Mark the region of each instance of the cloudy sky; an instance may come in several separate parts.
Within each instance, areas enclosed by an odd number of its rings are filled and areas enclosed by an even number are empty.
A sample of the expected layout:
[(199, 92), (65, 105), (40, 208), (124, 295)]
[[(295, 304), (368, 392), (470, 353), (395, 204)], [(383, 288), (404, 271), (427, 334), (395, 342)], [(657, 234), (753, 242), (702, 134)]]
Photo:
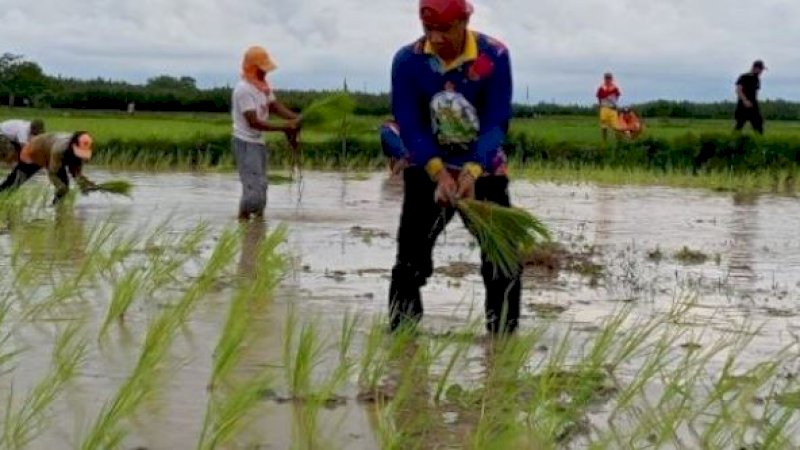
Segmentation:
[[(0, 0), (0, 50), (23, 54), (41, 64), (48, 73), (82, 77), (100, 76), (139, 82), (157, 74), (192, 75), (204, 86), (227, 85), (237, 81), (240, 54), (245, 47), (255, 42), (266, 46), (281, 65), (272, 82), (283, 88), (331, 88), (340, 86), (345, 76), (352, 89), (373, 91), (388, 90), (388, 69), (395, 49), (420, 35), (415, 0), (236, 0)], [(511, 49), (516, 100), (589, 103), (603, 71), (614, 70), (628, 102), (661, 98), (672, 99), (715, 100), (731, 98), (733, 81), (756, 58), (763, 58), (770, 68), (764, 79), (763, 97), (800, 100), (800, 26), (800, 1), (790, 0), (476, 0), (472, 27), (503, 39)]]

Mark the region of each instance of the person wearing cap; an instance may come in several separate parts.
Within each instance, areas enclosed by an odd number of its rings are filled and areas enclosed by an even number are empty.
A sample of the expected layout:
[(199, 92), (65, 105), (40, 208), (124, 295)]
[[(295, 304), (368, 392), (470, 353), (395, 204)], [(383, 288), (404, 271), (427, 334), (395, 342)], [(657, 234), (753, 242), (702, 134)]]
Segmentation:
[(29, 140), (45, 131), (44, 121), (37, 119), (32, 121), (22, 120), (8, 120), (0, 123), (0, 160), (10, 165), (16, 164), (18, 160), (20, 152), (24, 146), (28, 144)]
[(42, 169), (46, 169), (49, 178), (56, 190), (53, 204), (57, 203), (68, 193), (70, 183), (68, 173), (76, 181), (83, 192), (95, 190), (97, 186), (82, 174), (82, 165), (91, 159), (93, 151), (93, 138), (86, 130), (72, 133), (46, 133), (36, 136), (24, 147), (19, 156), (19, 162), (12, 172), (0, 186), (0, 192), (18, 188)]
[(737, 106), (735, 112), (735, 131), (741, 131), (747, 122), (750, 122), (754, 130), (759, 134), (763, 134), (763, 127), (764, 121), (760, 111), (757, 95), (761, 85), (760, 77), (766, 68), (762, 60), (758, 60), (753, 63), (750, 71), (741, 75), (738, 79), (736, 83)]
[(599, 117), (603, 141), (606, 142), (608, 138), (608, 129), (614, 130), (618, 127), (617, 120), (618, 119), (617, 106), (622, 94), (620, 88), (615, 84), (613, 73), (605, 73), (603, 82), (598, 88), (596, 93), (599, 109)]
[[(504, 170), (499, 174), (492, 170), (502, 158), (500, 151), (505, 140), (511, 116), (512, 83), (509, 50), (496, 39), (469, 29), (468, 24), (474, 8), (464, 0), (420, 0), (419, 12), (425, 36), (399, 50), (394, 57), (391, 76), (392, 87), (391, 98), (393, 114), (399, 126), (401, 139), (408, 152), (409, 167), (404, 170), (404, 197), (398, 235), (396, 263), (393, 268), (389, 297), (390, 327), (393, 331), (404, 325), (414, 326), (421, 320), (423, 312), (421, 289), (433, 272), (432, 252), (437, 238), (454, 215), (456, 200), (475, 198), (509, 207), (508, 180)], [(487, 330), (492, 333), (513, 332), (518, 324), (522, 268), (507, 277), (483, 256), (482, 274), (486, 290), (485, 306)]]
[[(268, 156), (264, 132), (283, 132), (290, 141), (295, 141), (299, 128), (300, 116), (292, 111), (278, 100), (267, 78), (268, 74), (276, 69), (277, 65), (263, 47), (254, 46), (247, 49), (243, 58), (241, 79), (234, 89), (232, 96), (232, 109), (233, 131), (232, 145), (236, 164), (242, 186), (242, 194), (239, 207), (239, 221), (249, 220), (252, 216), (263, 217), (267, 199), (267, 189), (266, 168)], [(269, 121), (270, 113), (287, 120), (283, 123), (276, 124)]]

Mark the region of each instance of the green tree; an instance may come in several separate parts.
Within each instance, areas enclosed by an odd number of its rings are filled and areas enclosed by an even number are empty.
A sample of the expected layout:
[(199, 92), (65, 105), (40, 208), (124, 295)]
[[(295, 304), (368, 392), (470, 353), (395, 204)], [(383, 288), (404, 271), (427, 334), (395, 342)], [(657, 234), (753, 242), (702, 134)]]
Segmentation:
[(193, 77), (183, 76), (179, 78), (168, 75), (161, 75), (156, 77), (148, 79), (146, 86), (149, 88), (169, 90), (197, 90), (196, 81)]
[(6, 53), (0, 56), (0, 93), (8, 99), (8, 105), (12, 108), (15, 104), (17, 99), (29, 99), (35, 102), (37, 98), (46, 92), (50, 84), (49, 79), (44, 73), (42, 69), (37, 63), (25, 60), (21, 55), (17, 55)]

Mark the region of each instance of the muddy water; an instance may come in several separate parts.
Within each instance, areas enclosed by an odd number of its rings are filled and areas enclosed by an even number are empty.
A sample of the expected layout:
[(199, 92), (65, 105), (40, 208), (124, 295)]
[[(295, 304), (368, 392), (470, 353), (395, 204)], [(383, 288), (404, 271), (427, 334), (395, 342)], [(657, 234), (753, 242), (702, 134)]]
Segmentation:
[[(666, 310), (675, 298), (694, 298), (702, 311), (692, 319), (710, 324), (721, 334), (746, 320), (765, 325), (754, 339), (753, 352), (770, 351), (791, 342), (800, 325), (800, 202), (790, 197), (735, 198), (729, 194), (651, 187), (614, 187), (516, 183), (512, 187), (512, 200), (546, 220), (566, 247), (585, 256), (592, 266), (528, 274), (524, 288), (523, 327), (546, 321), (591, 331), (593, 324), (630, 303), (637, 315), (648, 316)], [(243, 373), (254, 372), (267, 364), (279, 365), (287, 306), (292, 303), (301, 317), (319, 317), (322, 322), (334, 324), (347, 311), (368, 315), (385, 314), (389, 272), (394, 258), (394, 239), (402, 197), (401, 187), (374, 173), (365, 179), (334, 173), (306, 173), (301, 183), (270, 186), (268, 225), (251, 227), (245, 235), (244, 248), (253, 248), (268, 226), (286, 222), (291, 230), (287, 248), (295, 258), (290, 272), (272, 304), (256, 316), (260, 336), (244, 355)], [(133, 200), (96, 196), (78, 199), (72, 225), (79, 230), (111, 217), (126, 230), (152, 227), (169, 218), (170, 232), (181, 233), (204, 220), (217, 230), (234, 225), (239, 188), (235, 175), (125, 174), (136, 186)], [(226, 313), (228, 297), (223, 292), (203, 301), (172, 349), (174, 369), (163, 382), (165, 390), (136, 417), (127, 446), (154, 449), (194, 448), (204, 416), (211, 354)], [(123, 329), (113, 329), (105, 345), (92, 349), (80, 377), (53, 414), (58, 418), (33, 448), (71, 448), (113, 390), (132, 368), (146, 321), (158, 311), (152, 306), (135, 306)], [(465, 263), (477, 263), (479, 253), (457, 219), (442, 237), (435, 254), (436, 266), (445, 269), (434, 276), (425, 290), (425, 328), (439, 332), (463, 327), (471, 310), (481, 311), (483, 291), (478, 271)], [(378, 447), (369, 410), (351, 402), (349, 407), (323, 412), (318, 430), (295, 430), (294, 407), (263, 402), (242, 442), (258, 444), (256, 448), (290, 449), (293, 432), (326, 436), (333, 448), (366, 449)], [(48, 368), (53, 326), (40, 323), (22, 328), (13, 339), (28, 349), (13, 374), (14, 392), (23, 392)], [(103, 319), (106, 303), (89, 302), (76, 307), (75, 316), (91, 317), (94, 326)], [(707, 260), (691, 264), (675, 257), (684, 247), (702, 253)], [(247, 271), (251, 254), (244, 252), (239, 262), (240, 270)], [(99, 172), (97, 179), (123, 176)]]

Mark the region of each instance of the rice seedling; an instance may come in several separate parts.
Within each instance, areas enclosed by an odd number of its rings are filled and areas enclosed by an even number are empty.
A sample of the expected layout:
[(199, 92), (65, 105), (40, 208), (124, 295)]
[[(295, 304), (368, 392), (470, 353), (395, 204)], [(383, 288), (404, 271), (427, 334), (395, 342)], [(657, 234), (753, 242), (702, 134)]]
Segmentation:
[(131, 193), (133, 189), (133, 185), (129, 182), (124, 180), (111, 180), (105, 182), (97, 183), (94, 189), (98, 192), (120, 195), (130, 197)]
[(80, 335), (83, 325), (79, 323), (72, 323), (57, 338), (53, 352), (50, 372), (35, 385), (23, 400), (18, 409), (13, 409), (13, 387), (9, 396), (3, 421), (3, 432), (0, 438), (0, 448), (19, 449), (27, 447), (43, 430), (46, 422), (49, 409), (63, 391), (66, 386), (75, 376), (79, 367), (83, 362), (87, 354), (88, 341)]
[(226, 385), (227, 389), (217, 392), (239, 361), (251, 329), (249, 309), (252, 301), (258, 301), (272, 292), (281, 276), (284, 268), (284, 259), (277, 254), (277, 247), (285, 240), (285, 227), (280, 227), (259, 243), (257, 253), (256, 275), (250, 282), (239, 287), (230, 305), (227, 317), (214, 352), (212, 372), (209, 385), (213, 392), (207, 406), (203, 429), (197, 449), (212, 449), (228, 443), (244, 425), (244, 420), (251, 409), (260, 402), (272, 381), (270, 370), (266, 369), (248, 381)]
[(383, 346), (385, 335), (385, 328), (384, 321), (378, 319), (370, 326), (361, 350), (360, 371), (358, 378), (358, 383), (363, 397), (374, 396), (377, 391), (378, 386), (386, 371), (386, 365), (388, 361), (387, 354)]
[(101, 338), (105, 335), (108, 329), (115, 320), (123, 322), (125, 314), (133, 302), (137, 294), (142, 287), (144, 281), (143, 277), (144, 273), (140, 268), (135, 268), (123, 276), (113, 287), (112, 295), (105, 319), (101, 328), (100, 333)]
[(462, 200), (457, 202), (457, 208), (464, 217), (466, 225), (476, 237), (483, 253), (490, 262), (501, 272), (507, 276), (511, 276), (519, 271), (523, 255), (537, 244), (551, 239), (549, 230), (541, 221), (528, 212), (520, 208), (500, 206), (489, 202), (472, 200)]
[(236, 232), (227, 231), (222, 233), (217, 244), (198, 278), (188, 287), (175, 307), (163, 312), (153, 320), (147, 331), (136, 366), (114, 395), (103, 407), (81, 442), (81, 450), (116, 448), (127, 433), (121, 426), (121, 422), (135, 413), (145, 399), (157, 389), (158, 374), (177, 331), (185, 322), (199, 299), (210, 290), (216, 277), (230, 264), (236, 253)]
[(322, 381), (311, 399), (313, 404), (310, 412), (313, 414), (317, 413), (312, 408), (318, 408), (321, 404), (334, 403), (337, 399), (337, 392), (347, 383), (356, 364), (349, 355), (355, 338), (357, 329), (359, 322), (359, 316), (347, 313), (343, 318), (338, 341), (336, 343), (336, 350), (335, 354), (336, 358), (335, 368), (329, 374), (327, 378)]
[(210, 450), (222, 447), (229, 443), (246, 424), (247, 415), (263, 399), (263, 392), (267, 391), (271, 385), (273, 380), (272, 374), (266, 370), (253, 378), (239, 385), (219, 403), (215, 403), (214, 408), (210, 409), (197, 446), (198, 450)]
[(283, 343), (283, 364), (286, 380), (290, 394), (297, 399), (310, 399), (313, 395), (313, 376), (315, 368), (320, 364), (324, 349), (319, 337), (317, 325), (313, 322), (298, 324), (293, 307), (289, 312)]
[(352, 114), (355, 108), (355, 102), (351, 96), (344, 92), (322, 98), (313, 102), (302, 111), (302, 124), (304, 128), (309, 128), (322, 127), (333, 124), (338, 126), (345, 118), (345, 117)]
[(5, 346), (10, 344), (11, 337), (13, 332), (4, 330), (8, 321), (9, 315), (11, 308), (11, 302), (7, 299), (3, 299), (0, 303), (0, 377), (10, 372), (12, 369), (8, 367), (15, 357), (22, 353), (22, 349), (10, 350), (8, 351), (4, 350)]

